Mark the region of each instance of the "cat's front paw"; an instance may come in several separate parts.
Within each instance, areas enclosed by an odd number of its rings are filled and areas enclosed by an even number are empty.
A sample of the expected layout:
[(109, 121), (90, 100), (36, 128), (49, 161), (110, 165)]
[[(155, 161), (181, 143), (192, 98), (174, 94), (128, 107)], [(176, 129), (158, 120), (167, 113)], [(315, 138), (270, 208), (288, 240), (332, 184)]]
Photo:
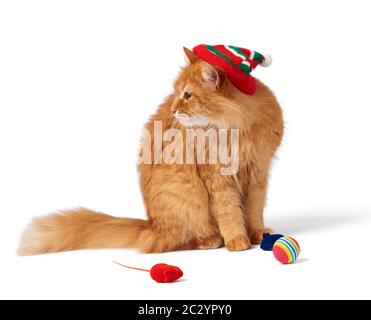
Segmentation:
[(216, 249), (221, 247), (222, 245), (223, 247), (223, 241), (222, 237), (218, 235), (219, 236), (215, 236), (200, 240), (197, 245), (197, 248), (200, 249)]
[(245, 235), (241, 235), (237, 236), (227, 242), (226, 243), (226, 248), (230, 251), (241, 251), (249, 249), (251, 247), (251, 243), (249, 238)]
[(249, 236), (251, 240), (252, 244), (259, 244), (261, 243), (263, 239), (263, 235), (266, 233), (272, 234), (274, 233), (272, 229), (268, 228), (260, 228), (258, 229), (254, 229), (249, 232)]

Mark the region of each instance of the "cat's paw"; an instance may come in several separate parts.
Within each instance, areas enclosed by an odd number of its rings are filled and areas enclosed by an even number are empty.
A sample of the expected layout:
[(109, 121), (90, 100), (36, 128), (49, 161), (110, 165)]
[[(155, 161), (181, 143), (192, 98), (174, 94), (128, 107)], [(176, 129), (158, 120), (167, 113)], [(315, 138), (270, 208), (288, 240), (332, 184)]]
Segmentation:
[(263, 239), (263, 235), (266, 233), (272, 234), (274, 233), (272, 229), (268, 228), (260, 228), (254, 230), (254, 229), (249, 232), (249, 236), (251, 240), (252, 244), (259, 244), (261, 243)]
[(200, 240), (197, 245), (197, 248), (200, 249), (215, 249), (219, 248), (223, 246), (223, 239), (219, 236), (215, 236)]
[(226, 243), (226, 248), (230, 251), (241, 251), (249, 249), (251, 247), (251, 243), (249, 239), (246, 235), (240, 235), (230, 240)]

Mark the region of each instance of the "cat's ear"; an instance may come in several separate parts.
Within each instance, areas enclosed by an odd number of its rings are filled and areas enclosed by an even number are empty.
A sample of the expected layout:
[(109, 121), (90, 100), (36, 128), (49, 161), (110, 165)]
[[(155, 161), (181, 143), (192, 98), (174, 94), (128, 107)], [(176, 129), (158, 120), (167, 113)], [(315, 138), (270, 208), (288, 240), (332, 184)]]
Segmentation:
[(184, 53), (185, 65), (187, 66), (193, 63), (198, 59), (196, 55), (189, 49), (185, 47), (183, 47)]
[(214, 67), (210, 64), (203, 61), (201, 71), (201, 76), (204, 83), (208, 86), (213, 87), (217, 89), (221, 84), (223, 77), (222, 70), (218, 69)]

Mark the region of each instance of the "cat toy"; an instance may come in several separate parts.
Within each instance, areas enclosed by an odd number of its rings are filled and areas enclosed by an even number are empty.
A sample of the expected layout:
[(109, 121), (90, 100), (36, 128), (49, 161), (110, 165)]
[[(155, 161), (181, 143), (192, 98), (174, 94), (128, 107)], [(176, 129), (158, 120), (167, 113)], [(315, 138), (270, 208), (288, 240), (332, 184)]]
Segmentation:
[(150, 270), (139, 268), (124, 265), (114, 261), (113, 262), (121, 266), (129, 269), (142, 271), (147, 272), (149, 272), (152, 279), (157, 282), (162, 283), (171, 283), (176, 281), (182, 277), (183, 275), (183, 271), (179, 268), (175, 266), (164, 264), (163, 263), (154, 265)]
[(278, 234), (267, 234), (269, 233), (263, 235), (263, 240), (260, 246), (262, 250), (267, 251), (273, 251), (273, 254), (276, 259), (283, 264), (292, 264), (297, 260), (300, 253), (300, 247), (297, 241), (291, 237)]

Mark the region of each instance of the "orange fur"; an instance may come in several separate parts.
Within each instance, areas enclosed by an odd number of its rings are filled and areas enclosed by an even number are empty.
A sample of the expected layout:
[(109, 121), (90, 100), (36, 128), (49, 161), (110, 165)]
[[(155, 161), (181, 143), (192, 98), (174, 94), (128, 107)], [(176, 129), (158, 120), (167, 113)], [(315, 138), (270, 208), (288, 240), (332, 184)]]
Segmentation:
[[(281, 110), (273, 94), (264, 84), (257, 80), (257, 90), (254, 95), (248, 96), (238, 91), (228, 80), (223, 72), (194, 57), (191, 52), (186, 50), (189, 64), (181, 72), (174, 86), (174, 91), (159, 108), (146, 127), (151, 133), (154, 129), (154, 121), (162, 121), (163, 129), (178, 128), (184, 132), (186, 128), (174, 118), (174, 111), (190, 117), (197, 115), (211, 120), (209, 127), (234, 128), (239, 129), (239, 172), (231, 176), (221, 176), (219, 164), (142, 164), (138, 166), (141, 188), (148, 215), (148, 221), (114, 217), (84, 209), (79, 209), (35, 219), (24, 233), (19, 250), (20, 255), (26, 255), (89, 248), (121, 248), (132, 247), (144, 252), (161, 252), (184, 249), (208, 249), (220, 247), (224, 242), (228, 250), (235, 251), (248, 249), (252, 243), (259, 243), (266, 229), (263, 220), (263, 214), (269, 167), (275, 152), (281, 141), (283, 133), (283, 124)], [(192, 92), (192, 97), (188, 99), (183, 98), (184, 92)]]

